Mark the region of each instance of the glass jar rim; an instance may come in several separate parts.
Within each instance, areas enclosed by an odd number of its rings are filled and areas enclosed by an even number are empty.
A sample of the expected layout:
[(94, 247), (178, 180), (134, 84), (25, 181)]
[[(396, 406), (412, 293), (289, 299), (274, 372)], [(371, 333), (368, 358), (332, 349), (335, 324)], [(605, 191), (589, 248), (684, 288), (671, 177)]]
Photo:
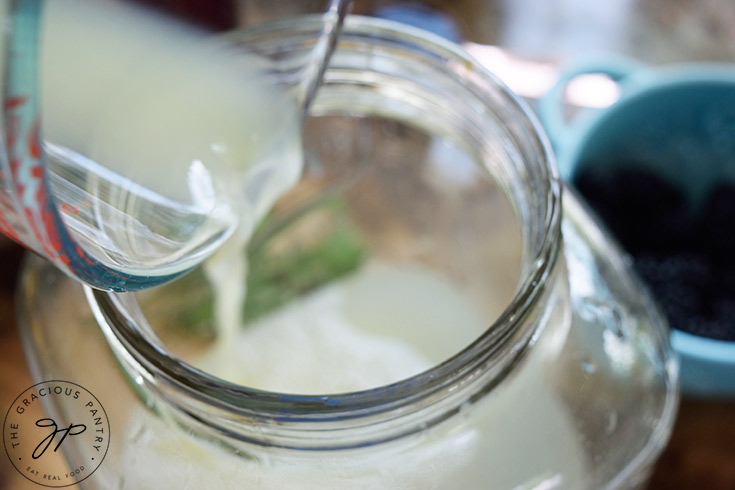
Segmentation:
[[(526, 332), (517, 348), (508, 353), (509, 343), (516, 339), (518, 331), (539, 303), (547, 290), (560, 253), (561, 233), (561, 186), (549, 144), (530, 109), (501, 82), (456, 45), (433, 34), (398, 23), (369, 17), (348, 16), (338, 43), (359, 44), (361, 39), (378, 38), (395, 50), (411, 51), (411, 55), (442, 63), (456, 62), (483, 90), (491, 90), (488, 103), (498, 99), (512, 109), (513, 122), (530, 141), (538, 160), (523, 162), (545, 187), (545, 194), (537, 199), (536, 214), (540, 225), (532, 237), (524, 237), (524, 267), (514, 296), (502, 314), (472, 343), (445, 361), (419, 374), (392, 384), (356, 392), (324, 395), (302, 395), (268, 392), (231, 383), (199, 370), (170, 353), (146, 324), (142, 325), (133, 316), (134, 301), (130, 294), (104, 292), (85, 287), (85, 293), (94, 315), (116, 355), (135, 382), (145, 386), (185, 413), (196, 413), (206, 407), (208, 416), (219, 417), (218, 431), (250, 440), (254, 438), (240, 433), (233, 427), (242, 421), (255, 419), (283, 427), (290, 423), (340, 424), (348, 421), (363, 427), (385, 419), (397, 420), (408, 414), (432, 407), (431, 421), (442, 420), (459, 411), (463, 403), (456, 388), (470, 384), (488, 364), (497, 364), (498, 373), (489, 385), (494, 386), (510, 371), (527, 347), (533, 332)], [(321, 26), (318, 17), (280, 22), (254, 33), (269, 41), (300, 43), (309, 42), (309, 33)], [(426, 426), (425, 416), (422, 423), (392, 429), (377, 439), (391, 439)], [(300, 443), (270, 439), (269, 445), (301, 447)], [(364, 445), (364, 441), (356, 439), (353, 445)], [(350, 446), (350, 442), (343, 442), (340, 447)]]

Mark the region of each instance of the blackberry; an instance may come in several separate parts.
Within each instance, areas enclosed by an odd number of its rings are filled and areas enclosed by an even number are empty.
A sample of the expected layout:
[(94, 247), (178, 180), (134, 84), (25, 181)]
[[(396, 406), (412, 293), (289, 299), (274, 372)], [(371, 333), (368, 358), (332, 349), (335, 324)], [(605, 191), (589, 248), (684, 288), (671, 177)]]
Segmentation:
[(735, 185), (719, 184), (709, 192), (698, 213), (694, 214), (687, 206), (686, 197), (669, 183), (649, 172), (633, 169), (642, 165), (620, 163), (617, 170), (591, 164), (580, 166), (584, 170), (575, 177), (574, 184), (620, 242), (634, 257), (636, 270), (651, 289), (673, 328), (697, 335), (723, 340), (735, 341), (735, 216)]
[(592, 164), (579, 173), (574, 180), (574, 185), (600, 219), (617, 238), (623, 243), (623, 237), (627, 235), (626, 222), (624, 213), (620, 213), (620, 208), (623, 204), (622, 193), (619, 191), (615, 172), (601, 165)]
[(698, 247), (699, 237), (697, 230), (701, 227), (698, 218), (685, 209), (665, 209), (659, 211), (658, 214), (642, 213), (631, 218), (629, 225), (629, 239), (623, 245), (631, 254), (652, 253), (675, 253), (695, 251)]
[(648, 171), (638, 169), (636, 164), (623, 165), (616, 177), (616, 184), (621, 193), (624, 200), (625, 208), (631, 215), (655, 217), (673, 210), (679, 212), (686, 209), (686, 199), (683, 193), (663, 179)]
[(709, 288), (714, 279), (712, 264), (706, 255), (685, 252), (676, 254), (659, 253), (655, 254), (641, 254), (634, 257), (635, 268), (643, 279), (653, 287), (659, 287), (664, 286), (685, 289), (694, 289), (698, 291), (703, 291)]
[(722, 320), (730, 320), (735, 319), (735, 298), (729, 297), (721, 297), (716, 299), (712, 302), (712, 306), (713, 316)]
[(680, 264), (665, 259), (658, 259), (651, 256), (642, 260), (636, 260), (636, 268), (643, 279), (648, 284), (666, 316), (672, 326), (679, 326), (681, 322), (686, 323), (687, 319), (700, 315), (705, 308), (705, 300), (701, 289), (692, 284), (689, 277), (683, 272), (685, 268), (680, 267)]
[(626, 168), (614, 170), (601, 165), (586, 164), (575, 178), (574, 185), (624, 247), (633, 254), (639, 251), (664, 250), (673, 250), (691, 246), (693, 219), (688, 211), (684, 195), (676, 188), (663, 180), (648, 172), (631, 168), (634, 164), (630, 163)]
[(695, 335), (703, 337), (711, 338), (716, 340), (731, 341), (735, 340), (733, 333), (732, 323), (728, 321), (722, 321), (721, 319), (709, 317), (693, 317), (682, 323), (671, 326), (677, 329)]
[[(735, 301), (735, 260), (729, 259), (731, 260), (725, 261), (721, 260), (716, 262), (716, 270), (718, 275), (716, 279), (715, 289), (717, 297), (728, 298)], [(735, 316), (733, 319), (733, 323), (735, 323)]]
[(735, 185), (720, 184), (711, 190), (702, 209), (702, 224), (704, 243), (709, 253), (716, 258), (732, 262), (730, 256), (735, 250)]
[(575, 176), (574, 185), (579, 191), (591, 204), (595, 203), (604, 204), (618, 204), (620, 193), (616, 190), (616, 173), (613, 169), (607, 168), (602, 165), (591, 164), (587, 166)]
[(704, 303), (702, 294), (694, 288), (685, 288), (672, 284), (660, 286), (654, 289), (654, 293), (659, 301), (662, 308), (672, 326), (679, 327), (688, 323), (691, 319), (701, 315), (704, 308)]

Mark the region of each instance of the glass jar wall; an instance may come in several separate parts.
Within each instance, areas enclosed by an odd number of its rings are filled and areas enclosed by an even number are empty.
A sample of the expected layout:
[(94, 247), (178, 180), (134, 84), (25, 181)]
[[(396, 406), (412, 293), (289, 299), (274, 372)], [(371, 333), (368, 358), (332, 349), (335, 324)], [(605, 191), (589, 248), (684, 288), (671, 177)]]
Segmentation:
[[(151, 292), (118, 295), (86, 290), (36, 259), (27, 262), (21, 292), (21, 329), (35, 379), (64, 379), (83, 385), (105, 405), (112, 430), (106, 459), (84, 484), (92, 488), (340, 488), (593, 489), (634, 488), (641, 485), (669, 435), (678, 398), (677, 373), (662, 318), (608, 236), (595, 224), (572, 193), (561, 189), (545, 139), (523, 104), (458, 48), (428, 34), (378, 20), (356, 17), (348, 21), (304, 130), (305, 170), (300, 182), (278, 202), (249, 243), (247, 293), (240, 330), (223, 332), (212, 288), (199, 271)], [(305, 49), (318, 22), (298, 21), (253, 34), (267, 51)], [(72, 468), (82, 455), (69, 440), (65, 454)], [(62, 399), (50, 408), (61, 414), (74, 408)]]

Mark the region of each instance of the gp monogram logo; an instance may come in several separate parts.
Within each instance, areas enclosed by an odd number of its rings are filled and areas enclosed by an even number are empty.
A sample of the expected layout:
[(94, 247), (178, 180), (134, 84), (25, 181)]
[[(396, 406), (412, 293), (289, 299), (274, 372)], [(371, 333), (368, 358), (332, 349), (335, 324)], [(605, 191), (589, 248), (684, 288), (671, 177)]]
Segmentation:
[(106, 412), (97, 398), (85, 388), (75, 383), (59, 380), (51, 380), (31, 386), (17, 397), (8, 409), (3, 426), (4, 447), (12, 464), (25, 478), (39, 485), (50, 487), (63, 487), (77, 484), (91, 475), (101, 464), (109, 447), (110, 427)]

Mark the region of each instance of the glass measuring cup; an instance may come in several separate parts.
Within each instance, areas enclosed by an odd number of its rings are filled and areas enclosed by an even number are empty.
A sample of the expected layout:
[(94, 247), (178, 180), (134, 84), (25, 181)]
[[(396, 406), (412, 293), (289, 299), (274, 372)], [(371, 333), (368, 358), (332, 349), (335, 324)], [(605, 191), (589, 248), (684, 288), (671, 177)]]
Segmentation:
[[(50, 2), (34, 1), (8, 2), (1, 13), (13, 25), (0, 45), (5, 70), (2, 157), (0, 163), (0, 231), (41, 255), (68, 274), (96, 288), (119, 291), (142, 289), (166, 282), (200, 263), (236, 231), (245, 235), (269, 203), (298, 176), (300, 165), (300, 120), (315, 90), (350, 1), (278, 2), (230, 1), (211, 6), (194, 1), (90, 1)], [(242, 28), (254, 30), (272, 21), (304, 14), (317, 14), (321, 27), (313, 38), (301, 40), (310, 47), (289, 53), (232, 51), (219, 41), (222, 31)]]

